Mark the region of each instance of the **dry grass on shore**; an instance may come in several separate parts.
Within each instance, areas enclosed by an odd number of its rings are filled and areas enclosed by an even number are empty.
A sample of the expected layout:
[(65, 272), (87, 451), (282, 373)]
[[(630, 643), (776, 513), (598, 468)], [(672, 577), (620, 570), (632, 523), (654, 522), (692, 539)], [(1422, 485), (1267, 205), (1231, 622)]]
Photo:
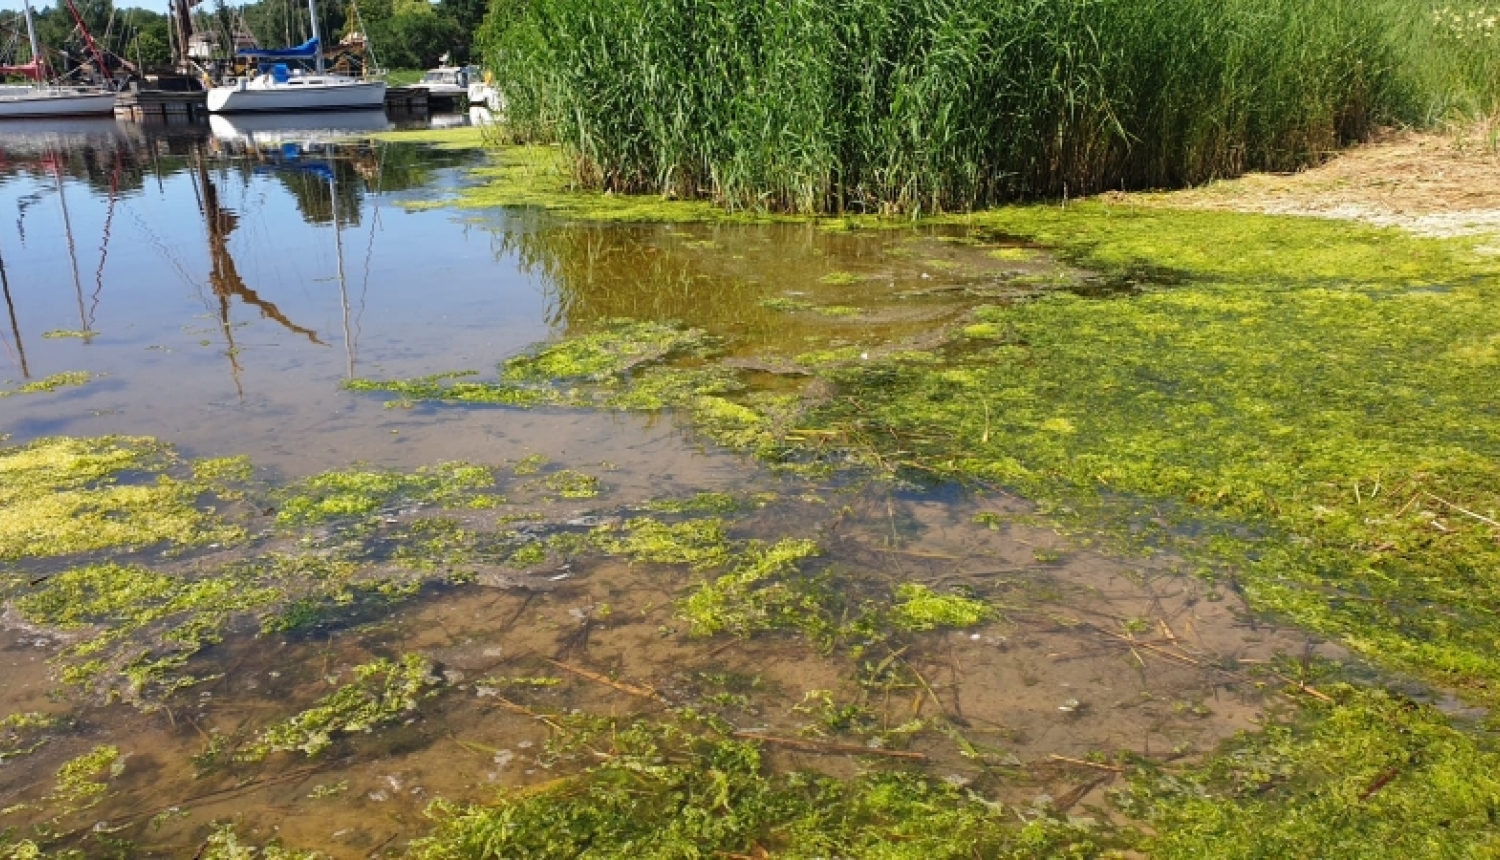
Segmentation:
[(1395, 131), (1383, 133), (1370, 143), (1341, 152), (1322, 165), (1293, 173), (1260, 173), (1180, 191), (1103, 195), (1109, 201), (1196, 209), (1326, 217), (1403, 228), (1415, 234), (1430, 236), (1493, 236), (1500, 243), (1500, 146), (1496, 146), (1500, 126), (1484, 125), (1446, 133)]

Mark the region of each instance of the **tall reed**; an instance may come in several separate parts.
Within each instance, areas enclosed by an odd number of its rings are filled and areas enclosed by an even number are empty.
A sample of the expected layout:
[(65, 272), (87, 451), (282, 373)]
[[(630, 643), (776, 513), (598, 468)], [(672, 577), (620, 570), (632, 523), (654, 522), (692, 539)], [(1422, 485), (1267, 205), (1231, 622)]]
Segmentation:
[(730, 206), (801, 212), (958, 210), (1017, 199), (1196, 183), (1253, 169), (1293, 170), (1366, 133), (1377, 123), (1429, 121), (1455, 108), (1484, 109), (1497, 91), (1495, 46), (1474, 3), (1462, 0), (1447, 12), (1412, 0), (609, 0), (494, 0), (486, 39), (515, 134), (562, 143), (582, 184), (607, 190), (712, 197)]

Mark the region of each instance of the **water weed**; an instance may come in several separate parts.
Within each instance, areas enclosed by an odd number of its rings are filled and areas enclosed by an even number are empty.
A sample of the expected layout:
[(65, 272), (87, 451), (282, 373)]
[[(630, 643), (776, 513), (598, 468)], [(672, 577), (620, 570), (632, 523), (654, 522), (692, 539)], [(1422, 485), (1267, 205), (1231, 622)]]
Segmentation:
[(151, 440), (122, 437), (79, 439), (60, 437), (0, 449), (0, 560), (72, 555), (116, 548), (143, 548), (161, 544), (189, 546), (236, 540), (241, 530), (220, 520), (198, 502), (204, 487), (168, 474), (178, 463), (169, 450)]
[(82, 386), (90, 381), (93, 377), (90, 373), (81, 371), (54, 374), (10, 389), (0, 389), (0, 398), (22, 395), (53, 392), (62, 388)]
[(484, 806), (439, 801), (430, 811), (438, 823), (432, 835), (413, 844), (413, 856), (427, 860), (512, 857), (571, 858), (585, 853), (603, 858), (706, 856), (712, 854), (811, 859), (835, 855), (889, 858), (1016, 858), (1042, 856), (1096, 857), (1110, 837), (1046, 816), (1019, 824), (1010, 813), (970, 797), (954, 786), (910, 773), (868, 773), (844, 782), (811, 773), (766, 774), (758, 744), (692, 733), (670, 725), (607, 720), (594, 748), (604, 763), (538, 790), (519, 792)]
[(972, 627), (995, 617), (995, 610), (982, 601), (958, 594), (940, 594), (921, 584), (909, 583), (896, 586), (897, 602), (891, 611), (891, 620), (897, 627), (913, 631), (932, 630), (940, 627), (959, 628)]
[(369, 732), (377, 728), (399, 720), (416, 709), (422, 699), (430, 697), (439, 681), (433, 674), (433, 666), (420, 655), (408, 654), (396, 661), (382, 659), (353, 668), (354, 680), (299, 714), (271, 725), (261, 732), (253, 743), (237, 755), (241, 761), (260, 761), (275, 752), (299, 752), (314, 758), (334, 743), (337, 735)]
[(1487, 857), (1500, 847), (1494, 824), (1500, 808), (1499, 752), (1454, 727), (1436, 710), (1382, 691), (1333, 688), (1338, 704), (1312, 703), (1301, 718), (1236, 738), (1202, 767), (1180, 774), (1146, 765), (1121, 795), (1122, 806), (1149, 819), (1158, 832), (1143, 846), (1160, 858), (1314, 856), (1381, 858), (1407, 853), (1428, 857)]

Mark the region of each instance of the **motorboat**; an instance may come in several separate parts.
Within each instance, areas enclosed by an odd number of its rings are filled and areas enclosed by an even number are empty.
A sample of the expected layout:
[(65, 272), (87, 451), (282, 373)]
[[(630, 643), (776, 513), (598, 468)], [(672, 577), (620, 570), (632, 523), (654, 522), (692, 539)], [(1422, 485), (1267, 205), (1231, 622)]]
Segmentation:
[(478, 69), (473, 66), (456, 67), (443, 65), (437, 68), (428, 70), (420, 81), (411, 86), (427, 90), (430, 96), (449, 98), (466, 97), (470, 83), (479, 79)]
[[(31, 61), (25, 64), (0, 66), (0, 74), (24, 75), (37, 83), (30, 85), (0, 85), (0, 119), (30, 119), (48, 117), (70, 117), (113, 114), (116, 93), (103, 87), (46, 83), (47, 71), (36, 34), (30, 2), (25, 0), (24, 11), (31, 51)], [(89, 44), (94, 47), (90, 37)]]
[[(237, 56), (258, 62), (259, 71), (253, 75), (229, 80), (208, 90), (206, 107), (210, 113), (255, 112), (285, 112), (323, 110), (383, 109), (386, 85), (383, 80), (358, 78), (326, 72), (315, 0), (308, 0), (312, 26), (312, 38), (298, 47), (273, 50), (254, 48), (238, 51)], [(311, 73), (288, 66), (287, 61), (309, 61), (314, 63), (315, 71)]]

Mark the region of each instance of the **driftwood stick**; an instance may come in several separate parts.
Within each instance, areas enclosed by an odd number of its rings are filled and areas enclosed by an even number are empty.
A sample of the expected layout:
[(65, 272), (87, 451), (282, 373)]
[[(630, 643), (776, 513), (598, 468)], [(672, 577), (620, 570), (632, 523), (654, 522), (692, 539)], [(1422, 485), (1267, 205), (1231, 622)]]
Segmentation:
[(1448, 501), (1429, 492), (1424, 492), (1428, 497), (1444, 505), (1449, 508), (1496, 528), (1500, 528), (1500, 521), (1479, 514)]
[(1126, 768), (1053, 754), (1048, 757), (1053, 760), (1075, 765), (1088, 767), (1117, 773), (1121, 773), (1125, 772)]
[(603, 675), (584, 668), (560, 661), (551, 659), (546, 659), (549, 663), (559, 668), (584, 678), (636, 697), (644, 698), (659, 703), (664, 703), (664, 699), (654, 690), (611, 679)]
[(491, 697), (502, 707), (514, 713), (532, 718), (543, 723), (560, 732), (565, 731), (562, 727), (547, 717), (517, 703), (498, 695)]
[(737, 731), (732, 733), (733, 738), (756, 741), (811, 752), (826, 754), (841, 754), (870, 755), (915, 760), (926, 760), (927, 756), (922, 753), (807, 740), (767, 735), (753, 732)]

